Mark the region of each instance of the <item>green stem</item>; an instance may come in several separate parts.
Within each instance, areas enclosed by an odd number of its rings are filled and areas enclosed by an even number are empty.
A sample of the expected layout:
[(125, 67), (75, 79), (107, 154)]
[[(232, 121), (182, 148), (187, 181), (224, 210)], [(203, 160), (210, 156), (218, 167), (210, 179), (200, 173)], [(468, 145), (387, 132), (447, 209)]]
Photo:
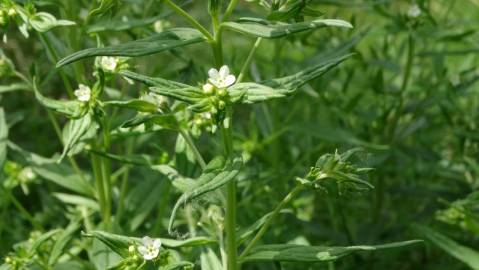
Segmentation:
[(256, 41), (251, 50), (245, 62), (237, 79), (236, 83), (240, 83), (243, 79), (247, 69), (249, 66), (254, 56), (254, 55), (262, 40), (262, 39), (260, 36)]
[(15, 197), (12, 193), (11, 195), (11, 191), (7, 189), (4, 189), (4, 192), (16, 208), (20, 211), (36, 230), (43, 230), (43, 228), (41, 224), (37, 222), (33, 216), (27, 211)]
[[(101, 165), (101, 171), (104, 189), (105, 207), (105, 219), (104, 221), (107, 226), (110, 220), (111, 214), (112, 197), (111, 196), (112, 192), (111, 177), (111, 172), (110, 163), (107, 158), (101, 157), (100, 159)], [(103, 151), (108, 153), (110, 146), (110, 142), (109, 125), (108, 121), (105, 117), (102, 124), (103, 126)]]
[(257, 232), (255, 236), (249, 243), (240, 255), (239, 260), (243, 259), (248, 253), (262, 237), (266, 232), (272, 223), (274, 219), (285, 206), (300, 192), (304, 189), (304, 185), (297, 185), (291, 192), (286, 195), (284, 199), (280, 202), (272, 212), (258, 232)]
[(199, 22), (192, 17), (184, 10), (180, 7), (175, 4), (170, 0), (165, 0), (164, 3), (166, 4), (177, 13), (186, 19), (189, 23), (203, 34), (209, 41), (213, 41), (214, 39), (210, 32), (203, 27)]
[(223, 16), (222, 21), (225, 21), (229, 19), (229, 17), (232, 13), (236, 7), (238, 0), (231, 0)]
[(186, 142), (193, 152), (194, 155), (197, 161), (200, 165), (200, 166), (203, 171), (206, 167), (206, 163), (203, 158), (201, 154), (195, 144), (188, 131), (184, 130), (185, 129), (180, 129), (180, 133), (185, 140)]
[[(227, 270), (236, 270), (238, 266), (237, 263), (236, 235), (236, 212), (237, 208), (236, 189), (236, 181), (234, 180), (227, 183), (226, 216), (225, 224), (226, 242), (227, 264)], [(226, 157), (231, 158), (233, 151), (233, 146), (231, 124), (232, 111), (228, 109), (226, 118), (221, 124), (221, 134), (225, 153)]]
[(100, 207), (100, 211), (102, 216), (102, 218), (106, 223), (106, 216), (107, 218), (105, 203), (105, 195), (103, 181), (103, 176), (101, 170), (101, 162), (100, 157), (95, 154), (91, 154), (91, 157), (93, 172), (95, 180), (97, 194)]

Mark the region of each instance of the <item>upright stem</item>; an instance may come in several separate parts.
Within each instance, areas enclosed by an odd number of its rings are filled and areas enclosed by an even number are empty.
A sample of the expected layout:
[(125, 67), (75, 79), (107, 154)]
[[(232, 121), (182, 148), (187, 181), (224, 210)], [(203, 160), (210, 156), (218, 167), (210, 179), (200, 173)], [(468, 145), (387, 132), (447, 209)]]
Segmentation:
[(262, 39), (260, 36), (256, 41), (247, 58), (243, 66), (239, 75), (236, 83), (241, 83), (245, 75), (246, 71), (250, 64), (254, 56), (254, 55), (262, 40)]
[(188, 131), (184, 130), (185, 129), (180, 129), (180, 133), (185, 140), (186, 142), (193, 152), (195, 158), (200, 165), (200, 166), (203, 171), (206, 167), (206, 163), (203, 158), (201, 154), (195, 144)]
[[(234, 180), (227, 183), (226, 217), (225, 222), (226, 242), (227, 264), (227, 270), (237, 270), (237, 260), (236, 237), (236, 181)], [(227, 157), (232, 157), (233, 147), (232, 139), (231, 120), (232, 112), (228, 110), (226, 120), (230, 123), (221, 123), (221, 134), (224, 147), (225, 153)]]
[(249, 243), (243, 251), (239, 259), (241, 260), (241, 259), (245, 257), (248, 253), (254, 246), (262, 237), (268, 229), (274, 219), (285, 206), (301, 191), (303, 190), (304, 186), (302, 185), (298, 185), (289, 193), (288, 193), (282, 201), (276, 207), (271, 213), (271, 214), (267, 219), (263, 225), (252, 240)]
[(234, 10), (237, 4), (238, 0), (231, 0), (223, 16), (222, 21), (226, 21), (232, 13)]
[(203, 27), (199, 22), (192, 17), (184, 10), (180, 7), (175, 4), (170, 0), (165, 0), (164, 3), (166, 4), (177, 13), (183, 17), (194, 27), (198, 30), (210, 41), (214, 39), (210, 32)]

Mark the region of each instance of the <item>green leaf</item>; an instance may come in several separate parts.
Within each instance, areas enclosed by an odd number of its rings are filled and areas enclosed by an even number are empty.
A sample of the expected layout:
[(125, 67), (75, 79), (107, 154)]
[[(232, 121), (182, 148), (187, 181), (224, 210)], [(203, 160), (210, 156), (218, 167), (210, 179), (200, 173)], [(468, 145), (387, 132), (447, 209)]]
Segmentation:
[(209, 164), (202, 175), (195, 181), (195, 185), (189, 190), (184, 193), (178, 200), (173, 208), (169, 223), (168, 230), (171, 234), (172, 231), (173, 223), (176, 216), (176, 213), (180, 206), (185, 204), (192, 200), (201, 196), (207, 193), (215, 190), (221, 187), (234, 179), (238, 174), (243, 164), (241, 157), (237, 157), (232, 160), (228, 160), (225, 165), (221, 170), (216, 167), (220, 164), (220, 159), (215, 159), (211, 162)]
[(206, 251), (203, 251), (200, 256), (201, 265), (201, 269), (217, 270), (221, 270), (224, 268), (223, 267), (219, 258), (218, 257), (211, 248), (207, 248)]
[(315, 246), (307, 246), (291, 244), (264, 245), (253, 248), (250, 253), (245, 256), (240, 262), (263, 261), (275, 261), (298, 262), (311, 262), (309, 263), (334, 261), (357, 251), (373, 251), (385, 249), (403, 247), (422, 242), (421, 240), (409, 240), (411, 241), (396, 242), (387, 244), (371, 246), (364, 245), (358, 246), (337, 247)]
[(113, 8), (119, 4), (118, 1), (119, 0), (101, 0), (100, 4), (101, 5), (96, 8), (92, 9), (89, 14), (89, 16), (101, 15), (101, 14), (105, 13)]
[(46, 32), (52, 29), (53, 28), (60, 26), (68, 26), (75, 25), (75, 22), (66, 20), (58, 20), (52, 15), (48, 13), (44, 12), (39, 12), (35, 14), (29, 19), (29, 22), (34, 29), (39, 32)]
[(282, 89), (280, 88), (274, 89), (268, 86), (263, 85), (255, 83), (238, 83), (228, 88), (228, 92), (230, 95), (232, 102), (238, 102), (242, 103), (249, 104), (260, 102), (272, 99), (280, 98), (285, 97), (295, 92), (290, 89)]
[(193, 267), (194, 265), (193, 263), (184, 261), (183, 262), (179, 262), (170, 264), (166, 266), (160, 267), (160, 270), (170, 270), (183, 269), (183, 268), (188, 266), (189, 267)]
[(236, 22), (228, 22), (222, 23), (222, 27), (253, 37), (274, 38), (278, 38), (305, 31), (326, 27), (335, 27), (354, 28), (351, 24), (343, 20), (329, 19), (318, 19), (307, 22), (300, 22), (291, 24), (279, 22), (275, 23), (255, 18), (241, 18)]
[(412, 227), (427, 239), (450, 255), (461, 261), (473, 269), (478, 270), (479, 268), (479, 251), (473, 249), (466, 246), (460, 244), (446, 236), (434, 230), (427, 227), (416, 224)]
[(69, 121), (66, 125), (63, 131), (63, 139), (64, 147), (63, 152), (60, 158), (60, 161), (66, 156), (71, 153), (70, 152), (76, 145), (78, 143), (82, 140), (84, 136), (88, 134), (91, 128), (96, 129), (96, 123), (92, 120), (93, 116), (91, 114), (87, 114), (79, 119), (74, 119)]
[(86, 180), (76, 173), (73, 169), (66, 165), (60, 164), (45, 164), (41, 165), (34, 165), (32, 166), (35, 173), (46, 180), (50, 181), (62, 187), (80, 194), (86, 195), (90, 197), (94, 197), (94, 190), (91, 184)]
[(90, 197), (94, 197), (94, 190), (87, 179), (92, 177), (86, 174), (80, 175), (70, 167), (64, 164), (57, 164), (54, 159), (48, 159), (38, 155), (26, 151), (9, 141), (8, 147), (20, 156), (25, 162), (29, 164), (37, 175), (44, 179), (52, 182), (62, 187), (80, 194), (86, 195)]
[(135, 127), (142, 124), (153, 125), (157, 125), (167, 129), (176, 130), (180, 129), (180, 125), (177, 120), (175, 116), (171, 114), (161, 114), (163, 115), (155, 114), (152, 114), (148, 115), (138, 115), (122, 124), (122, 127), (127, 128), (131, 127)]
[(181, 88), (159, 87), (150, 87), (149, 90), (155, 93), (175, 99), (186, 103), (191, 105), (196, 104), (201, 101), (205, 99), (205, 94), (201, 89), (191, 86)]
[(24, 83), (11, 83), (13, 84), (5, 85), (0, 85), (0, 94), (5, 94), (3, 93), (18, 91), (29, 91), (31, 88), (28, 84)]
[(77, 206), (82, 206), (87, 207), (93, 210), (98, 211), (100, 210), (99, 204), (94, 200), (83, 196), (74, 195), (65, 193), (53, 193), (53, 197), (54, 196), (61, 201), (66, 204), (69, 204)]
[(314, 66), (306, 68), (299, 72), (295, 74), (288, 76), (264, 81), (260, 84), (266, 85), (273, 88), (286, 89), (289, 91), (294, 91), (303, 85), (312, 80), (319, 77), (347, 59), (353, 55), (349, 54), (335, 58), (326, 60), (317, 64)]
[(117, 56), (136, 57), (154, 54), (167, 50), (196, 43), (202, 42), (205, 40), (202, 34), (198, 30), (187, 28), (174, 28), (149, 37), (116, 45), (98, 48), (91, 48), (80, 51), (70, 55), (60, 60), (57, 64), (57, 68), (85, 58), (99, 56)]
[[(2, 107), (0, 107), (0, 169), (2, 169), (4, 164), (6, 160), (7, 152), (8, 129), (8, 125), (7, 125), (4, 111)], [(1, 171), (0, 174), (1, 176)]]
[(168, 80), (161, 78), (150, 77), (130, 71), (126, 70), (124, 70), (119, 72), (119, 74), (130, 79), (140, 82), (148, 86), (153, 87), (160, 87), (178, 89), (189, 87), (189, 85), (180, 83), (175, 81)]
[(87, 33), (89, 34), (93, 33), (97, 33), (107, 31), (123, 31), (131, 29), (148, 25), (153, 23), (160, 19), (165, 17), (165, 15), (158, 16), (142, 19), (130, 19), (126, 21), (122, 20), (108, 20), (104, 21), (88, 26)]
[(36, 81), (34, 78), (33, 83), (33, 88), (36, 98), (42, 106), (53, 110), (57, 112), (65, 115), (71, 118), (78, 118), (82, 116), (86, 112), (86, 108), (85, 104), (81, 102), (76, 100), (72, 101), (60, 101), (48, 98), (43, 96), (39, 91), (37, 87)]
[(156, 104), (146, 101), (138, 99), (131, 99), (133, 100), (123, 101), (107, 101), (102, 103), (106, 106), (112, 106), (122, 108), (132, 109), (137, 111), (140, 112), (147, 112), (154, 113), (158, 111), (158, 107)]
[[(124, 236), (122, 235), (114, 234), (102, 231), (90, 231), (92, 232), (85, 233), (84, 236), (89, 237), (93, 237), (99, 240), (105, 244), (109, 247), (116, 253), (123, 257), (129, 256), (128, 247), (131, 245), (138, 245), (142, 243), (142, 241), (140, 238)], [(216, 243), (216, 241), (212, 239), (204, 237), (194, 237), (183, 240), (179, 240), (163, 238), (159, 238), (161, 241), (163, 247), (173, 248), (188, 247), (211, 244), (212, 243)]]
[(56, 241), (53, 247), (49, 257), (48, 264), (51, 265), (55, 264), (56, 262), (60, 257), (63, 253), (63, 251), (68, 243), (73, 237), (75, 232), (81, 227), (81, 223), (77, 221), (74, 221), (61, 233), (59, 237)]
[(49, 240), (54, 236), (62, 231), (63, 230), (58, 229), (54, 229), (42, 234), (34, 240), (30, 247), (30, 252), (33, 254), (35, 254), (40, 246)]

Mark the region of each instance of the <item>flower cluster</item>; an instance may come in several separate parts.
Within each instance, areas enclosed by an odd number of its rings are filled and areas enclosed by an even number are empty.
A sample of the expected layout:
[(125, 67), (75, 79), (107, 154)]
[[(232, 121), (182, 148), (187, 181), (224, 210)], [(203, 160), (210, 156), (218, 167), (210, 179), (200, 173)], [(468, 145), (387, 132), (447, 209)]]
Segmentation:
[(209, 77), (207, 83), (202, 86), (202, 89), (204, 93), (209, 99), (213, 107), (209, 115), (216, 116), (212, 118), (216, 118), (217, 114), (225, 109), (228, 99), (228, 93), (227, 88), (234, 84), (236, 80), (236, 77), (230, 73), (228, 66), (224, 65), (218, 70), (213, 68), (208, 71)]
[(98, 57), (95, 62), (95, 65), (99, 68), (101, 68), (104, 72), (109, 73), (116, 73), (120, 71), (121, 70), (128, 68), (128, 66), (126, 62), (129, 58), (123, 57), (103, 56), (102, 57)]
[(91, 91), (90, 87), (82, 84), (79, 84), (79, 89), (75, 90), (74, 93), (78, 100), (85, 103), (90, 101), (91, 97)]

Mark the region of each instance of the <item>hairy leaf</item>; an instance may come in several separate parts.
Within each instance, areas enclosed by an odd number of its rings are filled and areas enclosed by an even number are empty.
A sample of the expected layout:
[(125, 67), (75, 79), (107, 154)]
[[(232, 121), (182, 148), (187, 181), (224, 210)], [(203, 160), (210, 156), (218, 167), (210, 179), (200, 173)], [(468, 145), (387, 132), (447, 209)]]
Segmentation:
[(252, 249), (250, 253), (243, 258), (242, 262), (259, 261), (276, 261), (299, 262), (321, 262), (334, 261), (357, 251), (374, 251), (384, 249), (403, 247), (422, 242), (421, 240), (409, 240), (411, 241), (396, 242), (387, 244), (371, 246), (364, 245), (358, 246), (336, 247), (314, 246), (308, 246), (289, 244), (266, 245), (258, 246)]
[[(208, 167), (213, 165), (208, 166), (204, 174), (201, 175), (197, 181), (195, 181), (195, 185), (190, 190), (185, 192), (178, 200), (173, 208), (169, 223), (168, 229), (171, 234), (172, 231), (173, 223), (176, 216), (176, 213), (180, 206), (189, 202), (194, 199), (199, 197), (204, 194), (215, 190), (221, 187), (234, 179), (238, 174), (243, 164), (242, 158), (238, 157), (232, 160), (228, 160), (224, 168), (220, 169), (209, 170)], [(219, 159), (213, 159), (214, 165), (216, 167)]]
[(57, 64), (57, 68), (85, 58), (99, 56), (117, 56), (136, 57), (154, 54), (167, 50), (196, 43), (202, 42), (205, 40), (202, 34), (198, 30), (187, 28), (173, 28), (153, 36), (116, 45), (97, 48), (91, 48), (80, 51), (70, 55), (60, 60)]
[(241, 18), (236, 22), (228, 22), (222, 23), (222, 27), (253, 37), (274, 38), (284, 37), (289, 35), (314, 29), (326, 27), (337, 27), (352, 28), (352, 25), (346, 21), (333, 19), (319, 19), (307, 22), (300, 22), (291, 24), (279, 22), (275, 23), (264, 20), (253, 18)]
[(461, 261), (466, 264), (470, 267), (475, 270), (479, 269), (479, 251), (473, 249), (466, 246), (460, 244), (446, 236), (434, 230), (427, 227), (416, 224), (412, 227), (427, 239), (450, 255)]

